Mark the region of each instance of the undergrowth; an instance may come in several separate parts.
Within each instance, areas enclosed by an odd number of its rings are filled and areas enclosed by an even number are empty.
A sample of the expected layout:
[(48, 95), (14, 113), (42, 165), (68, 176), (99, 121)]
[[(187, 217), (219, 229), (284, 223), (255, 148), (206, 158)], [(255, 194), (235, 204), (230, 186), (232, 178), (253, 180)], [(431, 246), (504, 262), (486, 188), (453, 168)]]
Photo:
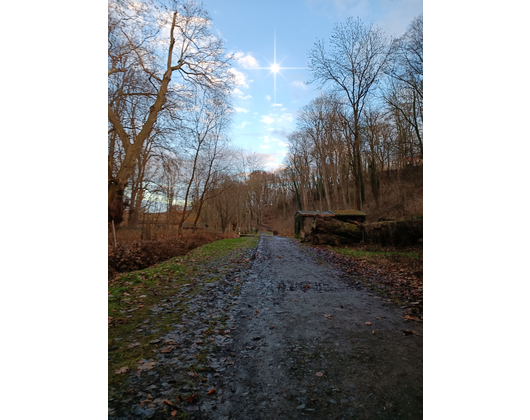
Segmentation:
[[(245, 251), (256, 246), (258, 241), (258, 237), (243, 237), (215, 241), (197, 248), (185, 256), (175, 257), (149, 268), (120, 275), (109, 280), (108, 318), (109, 322), (108, 340), (109, 352), (108, 380), (110, 387), (114, 388), (113, 394), (124, 392), (118, 390), (128, 375), (114, 373), (120, 368), (127, 367), (131, 370), (136, 369), (138, 360), (155, 358), (159, 345), (150, 345), (151, 341), (176, 328), (188, 307), (188, 301), (202, 290), (202, 285), (196, 284), (198, 274), (203, 273), (223, 275), (223, 271), (218, 262), (228, 256), (232, 262), (238, 262)], [(170, 302), (178, 302), (170, 313), (154, 314), (150, 311), (154, 306), (163, 307)], [(225, 320), (221, 318), (212, 324), (210, 332), (214, 331)], [(177, 297), (184, 290), (183, 296)]]

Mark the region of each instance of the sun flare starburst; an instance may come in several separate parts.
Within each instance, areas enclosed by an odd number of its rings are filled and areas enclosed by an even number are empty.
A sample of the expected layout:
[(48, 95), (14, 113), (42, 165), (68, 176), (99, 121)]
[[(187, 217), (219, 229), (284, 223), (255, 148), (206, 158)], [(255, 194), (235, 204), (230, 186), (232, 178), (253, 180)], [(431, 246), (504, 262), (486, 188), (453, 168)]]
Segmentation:
[(272, 64), (269, 61), (270, 67), (251, 67), (254, 69), (269, 70), (270, 74), (272, 73), (274, 77), (274, 103), (276, 103), (276, 75), (279, 74), (283, 76), (280, 71), (287, 70), (308, 70), (304, 67), (280, 67), (281, 62), (279, 63), (276, 62), (276, 32), (274, 32), (274, 60)]

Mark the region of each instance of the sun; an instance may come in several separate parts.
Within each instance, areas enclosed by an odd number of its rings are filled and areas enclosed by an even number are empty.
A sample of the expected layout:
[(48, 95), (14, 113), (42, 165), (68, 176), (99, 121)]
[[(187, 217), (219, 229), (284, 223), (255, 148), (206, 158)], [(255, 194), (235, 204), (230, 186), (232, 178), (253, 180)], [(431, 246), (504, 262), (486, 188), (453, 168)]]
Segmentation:
[(280, 70), (280, 66), (277, 64), (275, 63), (271, 65), (271, 68), (270, 68), (273, 73), (278, 73)]

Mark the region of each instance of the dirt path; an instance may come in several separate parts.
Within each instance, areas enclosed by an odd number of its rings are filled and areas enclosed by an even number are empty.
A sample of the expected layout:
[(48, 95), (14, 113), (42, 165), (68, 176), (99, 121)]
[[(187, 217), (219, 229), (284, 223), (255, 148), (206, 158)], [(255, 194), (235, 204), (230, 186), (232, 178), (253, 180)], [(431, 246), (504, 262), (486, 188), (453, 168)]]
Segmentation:
[[(422, 419), (422, 323), (404, 320), (405, 310), (362, 288), (356, 278), (327, 262), (324, 255), (291, 239), (263, 234), (256, 249), (253, 245), (202, 266), (174, 288), (174, 295), (151, 306), (140, 322), (111, 341), (112, 354), (140, 348), (144, 358), (125, 368), (124, 373), (115, 372), (123, 381), (122, 385), (116, 383), (109, 388), (109, 420), (144, 419), (159, 420), (192, 418), (197, 419), (251, 420), (256, 419)], [(140, 342), (145, 334), (149, 342)]]
[[(241, 276), (242, 284), (237, 309), (233, 311), (231, 325), (235, 327), (230, 345), (220, 351), (219, 357), (231, 357), (236, 362), (218, 378), (216, 399), (194, 414), (196, 418), (227, 419), (278, 419), (297, 418), (320, 419), (367, 418), (422, 419), (422, 324), (414, 321), (404, 321), (404, 311), (376, 296), (355, 286), (355, 282), (324, 262), (319, 262), (311, 251), (286, 238), (262, 235), (251, 270)], [(419, 335), (403, 335), (405, 330), (413, 330)]]

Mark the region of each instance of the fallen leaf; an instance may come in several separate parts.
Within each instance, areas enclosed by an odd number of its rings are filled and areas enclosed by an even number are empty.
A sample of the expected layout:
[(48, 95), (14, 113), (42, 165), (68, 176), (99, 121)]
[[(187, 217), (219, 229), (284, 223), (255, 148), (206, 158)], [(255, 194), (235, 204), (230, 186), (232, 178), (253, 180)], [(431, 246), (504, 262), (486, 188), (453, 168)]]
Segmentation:
[(311, 285), (307, 284), (306, 283), (305, 288), (310, 288), (310, 286)]
[(270, 326), (270, 329), (274, 329), (274, 326)]
[(177, 411), (175, 410), (170, 413), (172, 415), (170, 416), (175, 416), (177, 413)]
[(151, 341), (150, 340), (150, 344), (155, 344), (160, 342), (162, 340), (158, 339), (156, 339)]
[(207, 394), (209, 395), (210, 394), (214, 392), (215, 392), (215, 388), (213, 388), (209, 390)]
[(124, 373), (129, 370), (129, 368), (125, 366), (115, 371), (115, 374), (119, 374)]
[(365, 322), (365, 325), (371, 325), (371, 322)]
[(317, 371), (316, 376), (321, 377), (323, 376), (323, 373), (322, 372), (318, 372)]
[(329, 319), (331, 319), (331, 314), (324, 314), (325, 317)]
[(380, 317), (376, 317), (376, 320), (380, 320), (381, 318)]
[(172, 403), (167, 400), (164, 400), (164, 404), (165, 403), (169, 405), (174, 405)]
[(375, 330), (373, 330), (372, 333), (373, 334), (375, 335)]
[(150, 363), (145, 363), (139, 366), (138, 369), (141, 373), (141, 371), (149, 370), (155, 367), (155, 362), (148, 362)]

